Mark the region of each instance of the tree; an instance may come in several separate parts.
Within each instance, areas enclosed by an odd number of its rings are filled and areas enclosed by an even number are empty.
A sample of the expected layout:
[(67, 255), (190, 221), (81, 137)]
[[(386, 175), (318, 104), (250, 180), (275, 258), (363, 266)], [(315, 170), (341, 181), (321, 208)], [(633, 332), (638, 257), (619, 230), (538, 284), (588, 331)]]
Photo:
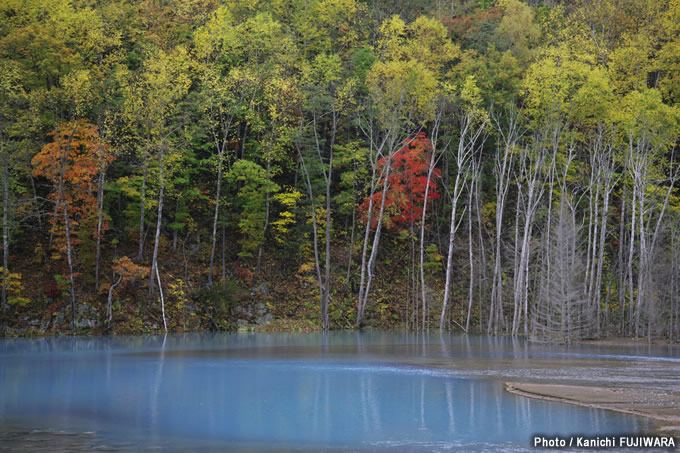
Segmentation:
[[(113, 319), (112, 310), (112, 300), (116, 288), (124, 282), (131, 279), (138, 278), (145, 278), (149, 273), (148, 267), (137, 265), (131, 259), (126, 256), (124, 256), (113, 261), (112, 269), (114, 282), (109, 286), (107, 300), (107, 321), (110, 325)], [(165, 315), (163, 309), (163, 317), (165, 322)], [(116, 279), (116, 274), (119, 277)]]
[(455, 175), (453, 188), (450, 190), (451, 214), (449, 233), (449, 246), (447, 259), (445, 288), (440, 319), (440, 329), (444, 330), (450, 292), (451, 281), (453, 270), (453, 252), (455, 236), (461, 220), (457, 215), (457, 205), (464, 188), (467, 184), (471, 165), (485, 140), (484, 134), (489, 115), (480, 106), (481, 99), (478, 88), (476, 87), (474, 78), (469, 77), (461, 90), (461, 106), (458, 115), (459, 132), (457, 145), (453, 149), (455, 165)]
[(589, 335), (592, 330), (593, 313), (589, 313), (585, 290), (583, 259), (580, 247), (579, 232), (575, 217), (577, 208), (568, 198), (568, 194), (562, 193), (558, 213), (554, 219), (550, 247), (551, 266), (549, 272), (542, 278), (547, 288), (546, 297), (538, 306), (531, 336), (536, 340), (569, 343), (579, 340)]
[[(158, 199), (154, 246), (152, 258), (151, 276), (156, 275), (163, 214), (164, 193), (166, 182), (166, 155), (173, 150), (173, 140), (179, 128), (176, 121), (180, 114), (179, 107), (181, 101), (188, 91), (191, 81), (187, 74), (188, 61), (185, 49), (180, 47), (173, 53), (167, 53), (161, 50), (156, 50), (149, 57), (137, 83), (131, 86), (131, 92), (128, 98), (136, 104), (130, 107), (134, 115), (133, 119), (142, 123), (148, 138), (147, 148), (156, 151), (158, 170)], [(144, 205), (142, 201), (142, 218), (140, 226), (140, 245), (142, 240)], [(153, 294), (154, 281), (152, 277), (149, 281), (149, 294)], [(145, 196), (143, 188), (141, 196)], [(146, 163), (144, 171), (146, 175)]]
[[(668, 149), (674, 150), (678, 119), (676, 111), (663, 104), (659, 90), (644, 90), (629, 93), (622, 101), (622, 109), (619, 114), (626, 136), (627, 148), (627, 169), (632, 180), (631, 227), (631, 238), (628, 263), (629, 295), (629, 303), (635, 307), (629, 311), (629, 331), (637, 336), (641, 335), (644, 327), (642, 323), (642, 313), (649, 296), (647, 292), (651, 277), (651, 261), (658, 238), (661, 226), (675, 182), (678, 176), (674, 153), (670, 153), (670, 165), (665, 162)], [(634, 241), (636, 225), (639, 242), (639, 260), (637, 284), (637, 295), (633, 289), (633, 265)], [(658, 172), (659, 167), (666, 168), (666, 172)]]
[(227, 176), (228, 181), (237, 188), (237, 205), (240, 209), (237, 225), (243, 236), (241, 243), (241, 251), (237, 254), (242, 258), (252, 258), (265, 240), (266, 208), (266, 200), (269, 194), (280, 191), (280, 187), (267, 177), (266, 170), (256, 163), (241, 159), (234, 163)]
[[(304, 115), (296, 141), (296, 146), (304, 175), (311, 207), (313, 227), (314, 256), (320, 294), (320, 302), (322, 321), (324, 331), (330, 327), (328, 318), (331, 277), (331, 236), (332, 222), (331, 211), (334, 156), (338, 131), (343, 113), (350, 108), (355, 81), (351, 79), (342, 84), (342, 61), (338, 54), (324, 55), (317, 55), (303, 75)], [(325, 248), (324, 279), (321, 278), (321, 267), (319, 253), (317, 223), (314, 195), (314, 188), (310, 174), (314, 169), (316, 174), (320, 173), (323, 180), (326, 216), (325, 221)], [(306, 164), (304, 154), (311, 153)]]
[(0, 179), (2, 183), (2, 203), (3, 207), (2, 220), (2, 244), (3, 250), (2, 279), (2, 299), (0, 303), (2, 307), (2, 313), (6, 312), (8, 305), (9, 269), (10, 223), (10, 183), (10, 162), (17, 143), (18, 127), (17, 115), (20, 107), (25, 101), (25, 92), (21, 84), (21, 74), (16, 65), (8, 61), (0, 61)]
[(61, 220), (56, 216), (51, 219), (53, 232), (60, 236), (63, 230), (65, 243), (58, 245), (58, 252), (66, 251), (70, 285), (73, 331), (75, 335), (76, 324), (74, 268), (76, 261), (73, 246), (81, 242), (87, 233), (77, 228), (88, 219), (96, 216), (95, 182), (100, 167), (97, 163), (99, 135), (96, 127), (84, 121), (74, 121), (62, 124), (49, 134), (54, 140), (42, 147), (42, 151), (32, 158), (33, 175), (46, 177), (54, 185), (50, 198), (62, 212)]
[[(398, 230), (413, 224), (422, 219), (426, 199), (431, 200), (440, 198), (436, 181), (441, 175), (441, 171), (434, 167), (434, 163), (430, 141), (423, 132), (419, 132), (414, 137), (404, 140), (403, 145), (391, 158), (391, 168), (387, 184), (379, 183), (379, 185), (387, 187), (385, 191), (379, 191), (373, 195), (372, 200), (367, 199), (360, 205), (360, 209), (365, 215), (371, 202), (376, 205), (384, 204), (385, 213), (383, 222), (387, 229)], [(386, 158), (378, 160), (378, 168), (381, 174), (387, 174), (383, 167), (388, 164)], [(377, 219), (372, 219), (371, 229), (375, 229), (377, 225)], [(427, 176), (432, 166), (431, 175)]]
[[(368, 160), (371, 165), (371, 172), (368, 207), (366, 211), (366, 227), (362, 249), (361, 276), (357, 308), (357, 326), (361, 327), (370, 291), (382, 228), (386, 197), (382, 197), (377, 212), (376, 225), (369, 257), (368, 250), (374, 211), (373, 197), (378, 190), (379, 183), (382, 182), (382, 193), (386, 192), (392, 166), (391, 162), (395, 152), (399, 150), (405, 137), (413, 137), (434, 115), (434, 101), (437, 97), (443, 75), (450, 70), (460, 55), (460, 50), (447, 40), (446, 31), (440, 23), (426, 18), (420, 18), (408, 26), (400, 19), (395, 16), (383, 23), (380, 30), (380, 37), (375, 53), (381, 57), (373, 65), (366, 79), (368, 95), (365, 105), (359, 108), (359, 127), (368, 142)], [(378, 170), (378, 161), (384, 158), (386, 163), (382, 170)]]

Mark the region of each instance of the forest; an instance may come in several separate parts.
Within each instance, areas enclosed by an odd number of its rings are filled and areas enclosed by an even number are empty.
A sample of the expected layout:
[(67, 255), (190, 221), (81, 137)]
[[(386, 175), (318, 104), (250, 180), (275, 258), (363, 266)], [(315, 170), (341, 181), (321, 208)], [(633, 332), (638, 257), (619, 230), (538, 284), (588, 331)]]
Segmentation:
[(680, 0), (22, 0), (0, 1), (0, 180), (2, 187), (2, 335), (26, 335), (178, 332), (245, 328), (292, 330), (382, 328), (435, 329), (517, 336), (555, 343), (618, 336), (677, 341), (680, 331), (680, 164), (676, 146), (680, 122)]

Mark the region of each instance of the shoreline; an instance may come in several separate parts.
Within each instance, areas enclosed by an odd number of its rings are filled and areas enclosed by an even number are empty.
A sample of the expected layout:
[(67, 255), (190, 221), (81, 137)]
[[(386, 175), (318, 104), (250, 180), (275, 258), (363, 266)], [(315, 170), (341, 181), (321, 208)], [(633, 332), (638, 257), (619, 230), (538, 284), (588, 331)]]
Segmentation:
[(648, 418), (653, 420), (658, 424), (657, 431), (661, 434), (667, 435), (680, 436), (680, 395), (676, 392), (662, 392), (626, 387), (608, 387), (585, 385), (548, 384), (504, 381), (506, 391), (516, 395), (548, 401), (571, 404), (589, 408), (609, 410)]

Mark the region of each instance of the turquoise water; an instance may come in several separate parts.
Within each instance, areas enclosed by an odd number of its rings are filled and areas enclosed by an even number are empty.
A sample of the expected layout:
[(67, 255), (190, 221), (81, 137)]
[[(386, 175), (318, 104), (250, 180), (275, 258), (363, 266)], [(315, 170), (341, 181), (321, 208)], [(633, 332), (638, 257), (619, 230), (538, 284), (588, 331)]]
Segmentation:
[[(479, 357), (492, 362), (551, 357), (567, 362), (577, 357), (617, 356), (626, 357), (621, 351), (547, 348), (485, 337), (429, 336), (400, 333), (343, 332), (323, 334), (228, 334), (149, 337), (63, 338), (0, 340), (0, 449), (91, 449), (131, 450), (157, 448), (168, 450), (205, 449), (209, 450), (276, 451), (377, 451), (516, 451), (529, 450), (532, 435), (591, 435), (648, 433), (652, 428), (645, 419), (610, 412), (523, 398), (505, 392), (502, 379), (478, 375), (488, 366), (476, 364), (473, 374), (465, 367)], [(633, 353), (650, 358), (650, 351)], [(461, 365), (457, 368), (442, 367), (448, 363)]]

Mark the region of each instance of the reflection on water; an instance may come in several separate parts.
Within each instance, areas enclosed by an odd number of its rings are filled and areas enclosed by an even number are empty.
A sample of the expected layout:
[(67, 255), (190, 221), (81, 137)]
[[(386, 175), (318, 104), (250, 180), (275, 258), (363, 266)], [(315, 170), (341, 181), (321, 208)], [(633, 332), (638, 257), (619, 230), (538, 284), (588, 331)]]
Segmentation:
[(38, 445), (60, 445), (54, 439), (60, 435), (73, 445), (83, 445), (83, 451), (106, 447), (117, 449), (160, 447), (179, 450), (190, 447), (260, 450), (379, 449), (416, 451), (449, 450), (459, 448), (482, 451), (502, 447), (514, 451), (528, 447), (534, 433), (568, 435), (573, 433), (597, 435), (650, 431), (647, 421), (635, 417), (518, 397), (504, 391), (501, 380), (474, 378), (482, 363), (520, 364), (547, 357), (557, 360), (574, 360), (574, 355), (591, 360), (613, 361), (597, 356), (636, 355), (672, 357), (675, 350), (625, 351), (582, 346), (575, 349), (539, 347), (516, 340), (481, 337), (427, 336), (404, 333), (337, 333), (317, 334), (235, 334), (156, 337), (54, 338), (31, 340), (4, 340), (0, 342), (0, 445), (20, 450), (31, 435)]

